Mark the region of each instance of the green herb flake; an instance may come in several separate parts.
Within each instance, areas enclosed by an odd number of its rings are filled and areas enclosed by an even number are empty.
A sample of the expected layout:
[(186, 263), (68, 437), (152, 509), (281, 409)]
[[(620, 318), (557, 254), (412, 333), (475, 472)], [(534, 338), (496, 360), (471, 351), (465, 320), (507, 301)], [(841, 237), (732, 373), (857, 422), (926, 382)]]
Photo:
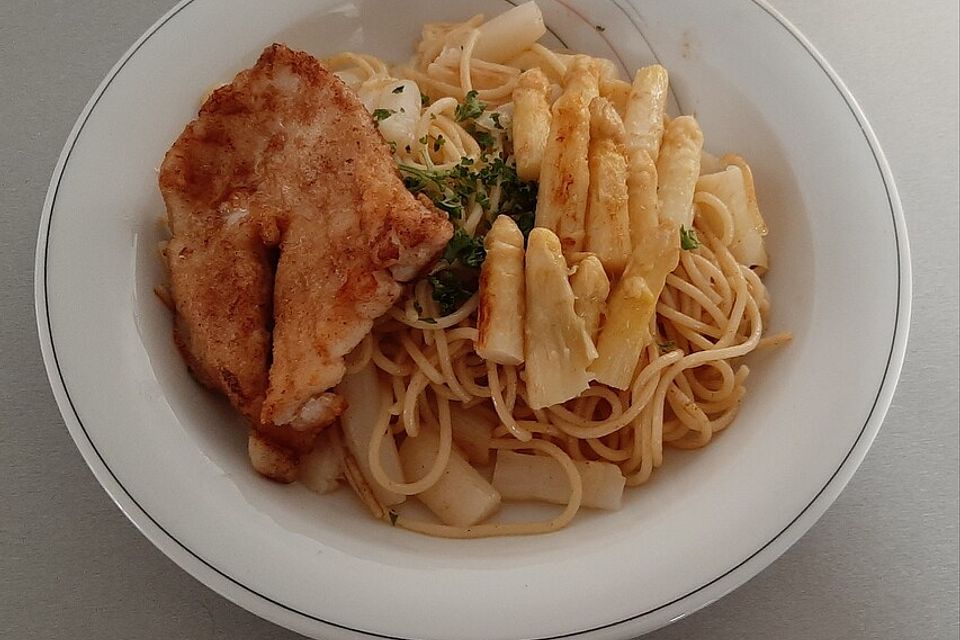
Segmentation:
[(499, 207), (499, 214), (510, 216), (517, 224), (526, 239), (534, 225), (537, 196), (537, 182), (522, 181), (517, 175), (515, 166), (506, 163), (501, 156), (497, 156), (480, 171), (480, 180), (487, 189), (499, 185), (501, 192)]
[(392, 153), (395, 154), (397, 151), (397, 143), (394, 141), (389, 141), (388, 143), (390, 147)]
[(421, 101), (421, 105), (422, 107), (426, 106), (430, 103), (430, 99), (428, 95), (421, 92), (420, 97)]
[(392, 509), (388, 511), (388, 515), (391, 526), (396, 526), (399, 516), (397, 512)]
[[(398, 168), (408, 189), (414, 193), (423, 193), (454, 222), (455, 231), (444, 252), (438, 267), (428, 278), (440, 315), (448, 315), (456, 310), (478, 290), (480, 271), (485, 259), (484, 236), (496, 215), (507, 215), (515, 221), (526, 239), (534, 226), (537, 197), (537, 183), (520, 180), (509, 154), (509, 139), (507, 148), (494, 154), (485, 154), (481, 160), (465, 156), (455, 165), (447, 169), (434, 169), (399, 163)], [(472, 234), (463, 230), (462, 223), (467, 207), (478, 206), (487, 214)], [(495, 214), (491, 209), (492, 205), (490, 194), (494, 189), (500, 193)]]
[(607, 30), (606, 29), (604, 26), (600, 25), (596, 25), (595, 27), (596, 31), (601, 32), (601, 33)]
[(482, 238), (471, 236), (461, 228), (457, 228), (445, 249), (443, 257), (447, 263), (453, 265), (456, 261), (470, 268), (480, 268), (486, 256)]
[(491, 150), (497, 141), (493, 135), (486, 131), (475, 131), (474, 136), (482, 150)]
[(488, 194), (483, 190), (477, 190), (475, 196), (476, 202), (480, 205), (483, 210), (489, 210), (490, 206), (490, 199)]
[(452, 269), (446, 269), (435, 273), (428, 278), (433, 290), (433, 299), (438, 303), (442, 315), (449, 315), (461, 307), (476, 291), (478, 287), (477, 279), (475, 273), (471, 279), (468, 274), (462, 274)]
[(399, 94), (403, 92), (405, 88), (405, 86), (404, 85), (400, 85), (395, 88), (392, 91), (393, 94)]
[(680, 232), (681, 248), (684, 250), (692, 250), (696, 249), (700, 246), (700, 242), (696, 233), (695, 229), (692, 228), (688, 229), (681, 225)]
[(497, 129), (505, 129), (501, 122), (501, 118), (502, 114), (498, 111), (494, 111), (490, 113), (490, 117), (494, 124)]
[(675, 350), (677, 347), (675, 341), (667, 341), (662, 343), (658, 343), (658, 346), (661, 352), (662, 353), (666, 353)]
[(437, 324), (437, 320), (435, 318), (429, 317), (421, 317), (423, 318), (419, 318), (419, 320), (425, 323), (430, 324)]
[(481, 115), (486, 108), (486, 105), (478, 99), (478, 92), (475, 90), (471, 90), (466, 95), (463, 102), (458, 105), (455, 110), (455, 117), (458, 122), (470, 119), (474, 119)]
[(404, 177), (404, 184), (411, 192), (418, 193), (422, 192), (429, 196), (435, 205), (446, 212), (451, 220), (458, 220), (463, 217), (464, 207), (469, 200), (477, 191), (477, 180), (474, 173), (470, 171), (469, 166), (461, 163), (450, 169), (442, 171), (425, 169), (410, 165), (399, 164), (398, 167)]
[(434, 152), (438, 152), (443, 146), (446, 140), (442, 135), (438, 135), (433, 144), (433, 148)]
[(443, 198), (434, 201), (436, 206), (446, 212), (451, 220), (460, 220), (463, 216), (463, 202), (459, 195), (455, 194), (445, 194)]
[(395, 111), (388, 109), (384, 109), (380, 108), (373, 111), (372, 116), (375, 122), (379, 122), (384, 120), (390, 117), (396, 113)]

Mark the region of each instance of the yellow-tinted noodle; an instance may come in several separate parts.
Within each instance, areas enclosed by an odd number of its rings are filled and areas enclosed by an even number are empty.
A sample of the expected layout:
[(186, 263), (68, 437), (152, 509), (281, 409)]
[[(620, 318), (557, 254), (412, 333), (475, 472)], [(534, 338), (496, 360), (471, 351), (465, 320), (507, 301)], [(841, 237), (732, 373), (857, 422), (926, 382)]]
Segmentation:
[[(685, 449), (702, 447), (733, 421), (746, 394), (747, 369), (740, 359), (760, 346), (775, 346), (791, 340), (787, 333), (761, 337), (770, 308), (769, 294), (757, 273), (738, 263), (729, 249), (736, 236), (732, 212), (716, 194), (695, 191), (693, 201), (698, 248), (681, 251), (679, 266), (668, 276), (650, 325), (651, 341), (644, 348), (630, 388), (620, 391), (594, 382), (578, 399), (536, 411), (528, 406), (523, 367), (486, 362), (476, 354), (478, 294), (450, 314), (442, 316), (425, 277), (415, 282), (346, 361), (349, 373), (373, 365), (387, 384), (368, 452), (372, 481), (400, 494), (414, 496), (437, 483), (449, 461), (457, 427), (453, 416), (474, 410), (498, 418), (492, 429), (491, 449), (521, 450), (557, 459), (570, 485), (570, 500), (558, 515), (542, 522), (488, 522), (469, 527), (454, 527), (388, 512), (371, 504), (371, 509), (399, 527), (436, 536), (459, 538), (542, 533), (565, 527), (581, 508), (582, 482), (572, 460), (604, 460), (619, 466), (629, 487), (645, 484), (663, 461), (663, 446)], [(396, 162), (424, 171), (449, 171), (467, 157), (476, 171), (493, 157), (510, 152), (509, 127), (512, 91), (522, 70), (538, 65), (553, 84), (549, 95), (556, 96), (571, 57), (535, 44), (504, 65), (471, 58), (483, 19), (475, 17), (463, 23), (426, 25), (415, 57), (409, 64), (392, 68), (372, 56), (345, 52), (327, 60), (331, 67), (358, 82), (392, 77), (413, 80), (429, 99), (412, 125), (413, 144), (395, 150)], [(417, 437), (424, 428), (437, 430), (440, 442), (436, 457), (423, 478), (390, 478), (380, 462), (385, 439)], [(503, 204), (504, 192), (498, 185), (489, 189), (487, 206), (473, 198), (466, 202), (460, 225), (469, 236), (486, 229)], [(457, 121), (457, 106), (472, 89), (488, 111), (498, 110), (506, 129), (493, 128), (487, 115), (475, 123)], [(482, 134), (490, 148), (483, 149), (474, 134)], [(459, 403), (451, 415), (451, 402)]]

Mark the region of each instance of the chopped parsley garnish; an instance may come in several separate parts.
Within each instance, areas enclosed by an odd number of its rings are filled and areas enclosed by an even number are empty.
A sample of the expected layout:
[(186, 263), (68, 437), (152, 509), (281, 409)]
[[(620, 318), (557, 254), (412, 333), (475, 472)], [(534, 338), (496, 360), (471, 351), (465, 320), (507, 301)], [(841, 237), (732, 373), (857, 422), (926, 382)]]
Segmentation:
[(475, 90), (471, 90), (466, 95), (463, 102), (458, 105), (455, 110), (455, 117), (458, 122), (470, 119), (474, 119), (481, 115), (486, 108), (486, 105), (478, 99), (478, 92)]
[(596, 25), (595, 28), (598, 32), (603, 32), (607, 29), (604, 26), (600, 25)]
[(375, 109), (372, 114), (374, 121), (379, 122), (386, 119), (390, 117), (396, 113), (396, 111), (388, 109), (381, 109)]
[(446, 212), (451, 220), (461, 220), (463, 217), (463, 203), (461, 198), (455, 194), (447, 195), (442, 199), (435, 201), (436, 206)]
[(698, 248), (700, 244), (696, 231), (692, 228), (688, 229), (681, 225), (680, 232), (681, 248), (684, 250), (693, 250)]
[(428, 95), (421, 92), (420, 97), (421, 101), (421, 105), (422, 107), (428, 105), (430, 101), (430, 99)]
[(502, 115), (499, 111), (494, 111), (490, 113), (490, 117), (494, 124), (497, 129), (505, 129), (501, 122), (500, 119)]
[(482, 264), (486, 256), (482, 237), (472, 237), (461, 228), (456, 228), (453, 236), (446, 246), (443, 256), (445, 261), (452, 265), (458, 261), (465, 266), (478, 269)]
[[(399, 168), (404, 178), (405, 186), (413, 193), (425, 193), (434, 203), (437, 207), (445, 211), (452, 220), (460, 220), (463, 216), (464, 207), (475, 193), (477, 188), (476, 181), (470, 178), (469, 166), (461, 163), (448, 171), (436, 171), (418, 168), (410, 165), (400, 164)], [(421, 139), (421, 144), (426, 144), (425, 140)]]
[(405, 87), (404, 85), (400, 85), (395, 88), (392, 91), (393, 94), (399, 94), (403, 92)]
[(451, 269), (446, 269), (437, 272), (428, 278), (433, 290), (433, 297), (439, 306), (442, 315), (448, 315), (454, 312), (468, 300), (476, 291), (478, 287), (478, 279), (475, 275), (471, 280), (467, 274)]
[(492, 150), (496, 142), (495, 137), (487, 131), (479, 130), (473, 133), (473, 136), (477, 141), (483, 151), (488, 151)]
[(522, 181), (517, 175), (515, 166), (505, 163), (502, 157), (498, 156), (480, 172), (482, 183), (490, 188), (499, 183), (501, 190), (499, 209), (499, 214), (510, 216), (518, 226), (526, 239), (533, 227), (537, 200), (537, 182)]
[(667, 341), (662, 343), (658, 343), (658, 346), (661, 352), (664, 353), (672, 351), (676, 349), (676, 343), (672, 341)]
[[(497, 215), (508, 215), (515, 221), (525, 238), (534, 226), (537, 197), (537, 183), (520, 180), (512, 159), (509, 137), (504, 137), (502, 149), (485, 151), (479, 160), (467, 156), (450, 168), (436, 169), (404, 164), (397, 164), (406, 186), (412, 193), (425, 195), (454, 222), (454, 233), (428, 278), (440, 315), (450, 315), (478, 291), (481, 267), (485, 259), (484, 237)], [(480, 130), (471, 123), (465, 127), (485, 146), (495, 147), (496, 136)], [(473, 213), (478, 206), (483, 214), (474, 232), (470, 234), (462, 227), (468, 212)], [(419, 141), (421, 145), (433, 144), (435, 149), (444, 143), (424, 135)], [(499, 194), (495, 204), (490, 194), (495, 192)], [(437, 322), (433, 319), (420, 318), (424, 322)]]
[(438, 135), (433, 144), (433, 148), (434, 152), (438, 152), (443, 146), (446, 141), (442, 134)]

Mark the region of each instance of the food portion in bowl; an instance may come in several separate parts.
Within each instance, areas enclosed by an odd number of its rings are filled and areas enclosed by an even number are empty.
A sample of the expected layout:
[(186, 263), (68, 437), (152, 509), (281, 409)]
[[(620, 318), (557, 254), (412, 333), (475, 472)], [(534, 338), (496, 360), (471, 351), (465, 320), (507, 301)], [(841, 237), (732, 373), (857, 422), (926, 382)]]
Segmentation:
[[(771, 301), (761, 279), (768, 266), (763, 222), (749, 165), (737, 155), (713, 156), (703, 150), (704, 136), (693, 116), (667, 116), (668, 75), (658, 64), (642, 68), (627, 82), (610, 60), (548, 49), (537, 42), (546, 32), (538, 5), (530, 1), (489, 20), (425, 24), (412, 61), (395, 67), (367, 54), (343, 53), (321, 60), (275, 43), (253, 66), (213, 92), (167, 154), (159, 176), (172, 238), (162, 247), (171, 283), (160, 292), (175, 313), (175, 342), (198, 381), (225, 395), (250, 424), (249, 455), (255, 469), (272, 480), (300, 481), (321, 494), (347, 482), (378, 519), (432, 536), (465, 537), (546, 532), (568, 525), (580, 508), (619, 509), (624, 487), (642, 485), (663, 462), (663, 447), (699, 448), (732, 422), (745, 395), (743, 357), (760, 346), (782, 343), (789, 335), (762, 336)], [(495, 521), (503, 501), (536, 500), (564, 506), (546, 522)], [(414, 495), (433, 516), (420, 518), (407, 499)]]

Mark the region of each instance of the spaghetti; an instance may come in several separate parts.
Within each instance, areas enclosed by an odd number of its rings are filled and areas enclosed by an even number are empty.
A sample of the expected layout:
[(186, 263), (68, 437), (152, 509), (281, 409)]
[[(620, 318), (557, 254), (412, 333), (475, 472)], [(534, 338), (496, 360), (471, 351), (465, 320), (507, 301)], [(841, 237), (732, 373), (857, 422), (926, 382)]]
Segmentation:
[[(736, 257), (736, 221), (728, 205), (713, 192), (698, 189), (693, 196), (693, 228), (699, 245), (680, 252), (679, 264), (667, 277), (648, 328), (653, 338), (643, 350), (630, 386), (622, 390), (593, 381), (579, 397), (547, 408), (532, 408), (523, 365), (496, 364), (477, 355), (479, 294), (459, 300), (445, 314), (435, 278), (424, 278), (411, 287), (348, 359), (348, 374), (374, 366), (381, 381), (379, 411), (366, 454), (371, 483), (403, 496), (423, 494), (437, 483), (457, 450), (455, 412), (495, 418), (488, 446), (491, 451), (516, 450), (552, 457), (564, 474), (568, 497), (560, 514), (543, 522), (454, 525), (418, 520), (376, 503), (371, 506), (374, 513), (398, 526), (431, 535), (457, 538), (550, 532), (568, 524), (581, 507), (585, 490), (578, 464), (602, 462), (617, 466), (627, 486), (643, 485), (663, 463), (663, 448), (693, 449), (703, 447), (734, 420), (746, 394), (745, 383), (750, 371), (742, 359), (760, 346), (782, 344), (790, 335), (762, 336), (772, 303), (756, 270)], [(489, 62), (474, 57), (484, 22), (479, 15), (459, 24), (426, 24), (413, 61), (393, 68), (373, 56), (345, 52), (326, 61), (345, 81), (359, 91), (385, 81), (413, 81), (423, 94), (422, 106), (405, 140), (394, 141), (394, 155), (403, 175), (428, 183), (435, 178), (435, 200), (444, 198), (446, 176), (477, 175), (495, 165), (514, 166), (509, 120), (512, 114), (511, 97), (522, 71), (537, 66), (552, 81), (563, 77), (573, 58), (533, 43), (511, 61)], [(458, 193), (460, 200), (446, 208), (465, 238), (479, 239), (499, 214), (513, 214), (503, 181), (493, 181), (484, 192)], [(438, 434), (439, 447), (431, 464), (416, 478), (399, 481), (384, 468), (381, 448), (392, 438), (397, 447), (426, 430)], [(351, 484), (364, 483), (355, 461), (347, 460), (352, 472)], [(465, 118), (464, 111), (479, 104), (478, 111)], [(370, 490), (358, 489), (370, 505)], [(551, 87), (554, 99), (561, 87)]]

